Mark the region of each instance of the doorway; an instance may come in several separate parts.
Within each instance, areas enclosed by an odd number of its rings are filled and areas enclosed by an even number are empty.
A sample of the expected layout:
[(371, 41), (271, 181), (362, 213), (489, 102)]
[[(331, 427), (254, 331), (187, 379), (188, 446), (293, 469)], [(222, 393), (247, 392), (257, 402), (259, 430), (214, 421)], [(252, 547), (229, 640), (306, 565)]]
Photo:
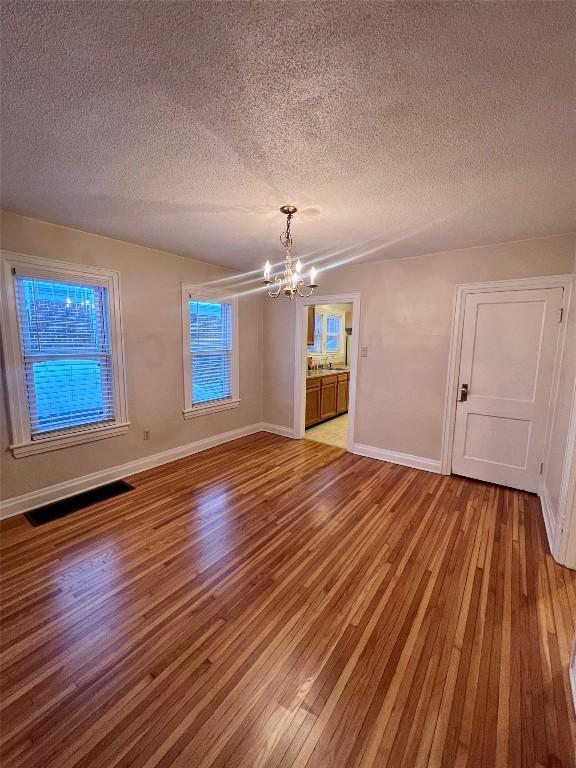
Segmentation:
[(538, 492), (546, 452), (547, 430), (557, 387), (558, 361), (564, 333), (562, 324), (563, 308), (568, 288), (564, 277), (511, 281), (459, 287), (457, 294), (447, 394), (442, 470), (445, 474), (453, 473), (531, 492)]
[(351, 303), (337, 304), (316, 304), (307, 306), (307, 319), (305, 405), (305, 438), (345, 449), (347, 442), (350, 364), (350, 354), (349, 343), (353, 326), (353, 307)]
[(356, 397), (356, 377), (358, 358), (358, 332), (360, 316), (360, 294), (341, 295), (323, 296), (306, 299), (299, 303), (296, 314), (296, 350), (294, 396), (294, 437), (305, 438), (352, 451), (354, 443), (354, 420)]

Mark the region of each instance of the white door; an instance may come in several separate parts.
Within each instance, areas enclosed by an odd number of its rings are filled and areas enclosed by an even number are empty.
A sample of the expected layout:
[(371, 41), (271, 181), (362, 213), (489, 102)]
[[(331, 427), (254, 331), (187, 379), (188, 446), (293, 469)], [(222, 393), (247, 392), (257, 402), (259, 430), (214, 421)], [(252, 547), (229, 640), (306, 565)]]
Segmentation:
[(537, 492), (540, 474), (563, 294), (563, 288), (549, 288), (475, 293), (466, 295), (459, 377), (459, 400), (457, 404), (452, 467), (454, 473), (532, 492)]

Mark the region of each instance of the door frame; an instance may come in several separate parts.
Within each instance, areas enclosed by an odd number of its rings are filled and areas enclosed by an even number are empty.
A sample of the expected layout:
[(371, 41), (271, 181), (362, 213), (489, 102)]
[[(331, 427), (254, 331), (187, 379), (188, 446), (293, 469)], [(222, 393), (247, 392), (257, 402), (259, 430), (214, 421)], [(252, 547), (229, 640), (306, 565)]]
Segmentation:
[[(557, 560), (571, 568), (576, 570), (576, 380), (572, 395), (572, 401), (567, 440), (567, 446), (561, 482), (556, 537), (554, 544), (557, 551)], [(575, 685), (574, 694), (576, 705), (576, 676), (574, 680)], [(575, 646), (575, 661), (576, 659), (576, 644)]]
[(566, 318), (570, 301), (573, 278), (572, 274), (529, 278), (461, 284), (456, 285), (454, 301), (444, 409), (440, 473), (446, 475), (451, 475), (458, 386), (459, 369), (462, 345), (462, 338), (466, 297), (471, 294), (489, 292), (532, 289), (563, 288), (563, 321), (560, 325), (560, 329), (555, 356), (551, 391), (546, 422), (543, 456), (544, 463), (547, 464), (551, 438), (551, 427), (556, 409), (561, 365), (564, 350), (566, 333)]
[(358, 362), (359, 352), (359, 336), (361, 312), (361, 293), (348, 293), (346, 294), (324, 294), (320, 296), (313, 296), (297, 300), (295, 324), (295, 360), (294, 391), (294, 428), (293, 435), (295, 439), (302, 439), (305, 435), (305, 408), (306, 400), (304, 395), (306, 383), (307, 331), (307, 309), (309, 305), (324, 304), (352, 304), (352, 333), (350, 339), (351, 358), (350, 365), (348, 417), (347, 451), (353, 452), (355, 424), (355, 418)]

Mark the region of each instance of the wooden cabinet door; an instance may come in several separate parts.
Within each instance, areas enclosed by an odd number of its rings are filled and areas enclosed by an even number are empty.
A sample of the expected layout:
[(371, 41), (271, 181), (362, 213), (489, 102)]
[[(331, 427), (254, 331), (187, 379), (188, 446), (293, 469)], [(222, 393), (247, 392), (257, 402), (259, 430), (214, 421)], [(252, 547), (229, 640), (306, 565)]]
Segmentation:
[(338, 381), (337, 401), (337, 413), (345, 413), (348, 409), (348, 389), (349, 385), (348, 380), (344, 379)]
[(314, 346), (314, 337), (315, 315), (315, 309), (314, 305), (308, 306), (307, 325), (307, 346)]
[(323, 420), (337, 414), (337, 382), (336, 377), (331, 377), (322, 380), (320, 411), (320, 418)]
[(318, 387), (306, 388), (306, 400), (305, 423), (305, 427), (308, 427), (316, 423), (320, 420), (320, 398), (321, 394), (320, 381), (318, 381)]

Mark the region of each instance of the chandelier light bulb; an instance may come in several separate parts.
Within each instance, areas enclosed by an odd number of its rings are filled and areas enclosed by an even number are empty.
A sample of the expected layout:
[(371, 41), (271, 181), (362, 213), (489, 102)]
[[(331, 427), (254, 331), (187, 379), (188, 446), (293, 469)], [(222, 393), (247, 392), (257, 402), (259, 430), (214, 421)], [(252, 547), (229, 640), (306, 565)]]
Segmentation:
[(313, 266), (310, 271), (310, 284), (313, 285), (315, 284), (315, 279), (317, 271)]
[(271, 267), (269, 260), (267, 260), (264, 269), (264, 278), (265, 280), (269, 280)]
[(296, 264), (296, 271), (298, 274), (300, 273), (302, 269), (302, 265), (300, 260), (298, 259), (297, 263)]

